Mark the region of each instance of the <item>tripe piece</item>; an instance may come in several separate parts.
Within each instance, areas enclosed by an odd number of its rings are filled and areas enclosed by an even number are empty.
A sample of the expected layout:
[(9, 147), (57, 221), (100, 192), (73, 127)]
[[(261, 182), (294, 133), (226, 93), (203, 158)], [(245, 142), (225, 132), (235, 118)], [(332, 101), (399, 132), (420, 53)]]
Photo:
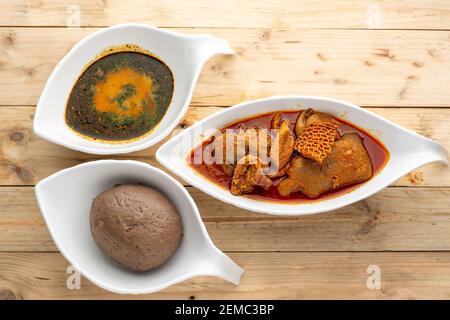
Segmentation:
[(322, 122), (315, 122), (304, 128), (295, 143), (295, 150), (299, 152), (303, 157), (311, 159), (321, 164), (326, 157), (331, 154), (332, 146), (336, 138), (337, 130), (339, 126), (339, 122), (333, 120)]
[(287, 178), (283, 179), (277, 187), (279, 194), (283, 196), (288, 196), (292, 193), (299, 191), (311, 198), (315, 198), (328, 191), (349, 185), (365, 181), (371, 178), (373, 173), (371, 160), (366, 150), (360, 137), (357, 133), (347, 133), (334, 143), (331, 153), (324, 161), (322, 165), (310, 159), (305, 158), (299, 155), (295, 156), (291, 161), (291, 165), (287, 172)]

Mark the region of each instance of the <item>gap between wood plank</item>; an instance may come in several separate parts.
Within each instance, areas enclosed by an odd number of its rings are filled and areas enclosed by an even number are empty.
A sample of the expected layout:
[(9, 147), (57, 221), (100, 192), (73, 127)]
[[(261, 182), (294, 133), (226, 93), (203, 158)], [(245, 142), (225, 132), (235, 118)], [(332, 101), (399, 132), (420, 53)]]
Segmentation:
[[(382, 253), (384, 254), (413, 253), (450, 253), (450, 250), (386, 250), (372, 250), (374, 251), (362, 250), (351, 251), (345, 250), (337, 250), (333, 251), (329, 250), (319, 250), (309, 251), (303, 250), (291, 251), (293, 250), (288, 251), (272, 250), (274, 251), (264, 250), (253, 251), (245, 250), (240, 251), (236, 250), (221, 250), (222, 252), (232, 254), (236, 253), (259, 254), (259, 253), (266, 254), (293, 254), (300, 253), (298, 254), (310, 253), (312, 254), (317, 253), (334, 254), (340, 253), (359, 254), (363, 253), (374, 254)], [(0, 250), (0, 254), (4, 253), (13, 254), (55, 254), (57, 253), (63, 255), (59, 250), (51, 251), (29, 251), (25, 250), (19, 251), (16, 250), (12, 251), (4, 251)]]
[[(341, 28), (319, 27), (291, 27), (283, 28), (278, 27), (274, 28), (270, 27), (269, 28), (259, 27), (233, 27), (203, 26), (197, 26), (193, 27), (185, 26), (160, 26), (143, 23), (139, 24), (145, 24), (156, 27), (162, 29), (199, 29), (206, 28), (211, 29), (248, 30), (268, 29), (276, 31), (279, 30), (332, 30), (343, 31), (347, 30), (358, 31), (419, 31), (442, 32), (446, 32), (450, 31), (450, 29), (442, 28), (433, 29), (421, 28), (350, 28)], [(117, 24), (105, 25), (94, 25), (75, 27), (60, 26), (38, 25), (31, 26), (23, 25), (0, 25), (0, 28), (19, 28), (23, 29), (28, 28), (46, 28), (69, 29), (85, 29), (106, 28), (118, 25), (124, 23), (115, 23)]]
[[(402, 188), (411, 190), (426, 189), (450, 189), (450, 187), (448, 186), (419, 186), (415, 187), (409, 186), (402, 186), (392, 185), (385, 188), (386, 189), (394, 188), (396, 189), (400, 189)], [(4, 185), (0, 185), (0, 188), (33, 188), (37, 185), (10, 185), (2, 184)], [(197, 188), (191, 185), (183, 185), (183, 187), (188, 188)], [(88, 160), (91, 161), (96, 161), (94, 160)], [(134, 158), (136, 157), (131, 157)], [(102, 160), (104, 159), (99, 159)], [(135, 160), (138, 161), (140, 160)]]
[[(422, 108), (435, 109), (446, 109), (450, 108), (450, 104), (449, 106), (411, 106), (405, 105), (393, 106), (383, 105), (379, 106), (365, 105), (360, 104), (359, 107), (370, 109), (370, 108), (389, 109), (401, 109), (405, 108), (418, 109)], [(207, 106), (205, 105), (199, 105), (193, 104), (189, 107), (196, 108), (228, 108), (234, 106), (232, 105), (212, 105), (212, 104)], [(34, 104), (17, 104), (19, 105), (4, 104), (6, 105), (0, 104), (0, 108), (15, 107), (13, 108), (24, 107), (34, 107), (35, 109), (36, 105)], [(240, 102), (238, 103), (241, 103), (250, 101), (252, 100), (244, 100)], [(336, 100), (341, 100), (345, 102), (345, 100), (339, 99)]]

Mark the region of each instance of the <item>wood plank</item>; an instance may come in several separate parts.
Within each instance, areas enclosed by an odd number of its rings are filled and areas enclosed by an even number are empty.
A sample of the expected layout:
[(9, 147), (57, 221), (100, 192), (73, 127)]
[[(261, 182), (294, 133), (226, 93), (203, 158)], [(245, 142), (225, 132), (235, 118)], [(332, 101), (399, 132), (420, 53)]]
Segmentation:
[[(194, 93), (193, 104), (208, 106), (227, 106), (246, 100), (274, 95), (298, 94), (330, 96), (350, 101), (365, 106), (409, 106), (413, 107), (450, 106), (450, 73), (445, 71), (450, 68), (450, 31), (337, 30), (269, 29), (204, 28), (194, 29), (176, 28), (175, 30), (184, 33), (210, 33), (229, 40), (236, 53), (234, 56), (216, 56), (205, 65)], [(0, 105), (34, 105), (52, 69), (63, 56), (79, 39), (96, 30), (91, 28), (72, 29), (60, 28), (0, 28), (0, 91), (8, 93), (0, 95)]]
[[(109, 293), (93, 285), (82, 277), (80, 290), (68, 290), (66, 286), (68, 264), (59, 253), (0, 253), (0, 298), (21, 299), (176, 299), (395, 299), (448, 299), (450, 290), (450, 252), (432, 253), (393, 253), (231, 253), (230, 257), (246, 269), (239, 286), (235, 286), (220, 279), (208, 277), (195, 278), (153, 294), (125, 296)], [(373, 264), (381, 269), (381, 290), (371, 290), (367, 288), (367, 268)]]
[(74, 12), (73, 5), (79, 5), (82, 26), (106, 26), (130, 21), (148, 23), (159, 26), (170, 27), (228, 27), (259, 28), (263, 27), (276, 28), (373, 28), (396, 29), (450, 29), (450, 5), (448, 1), (442, 0), (378, 1), (374, 0), (352, 1), (339, 0), (333, 1), (278, 0), (242, 1), (237, 0), (217, 1), (199, 0), (187, 2), (181, 1), (158, 1), (130, 0), (125, 2), (118, 0), (99, 1), (79, 0), (75, 1), (71, 0), (44, 1), (38, 0), (10, 0), (0, 5), (0, 26), (66, 26)]
[[(252, 213), (220, 202), (192, 187), (187, 187), (197, 204), (212, 240), (223, 250), (229, 251), (397, 251), (450, 250), (450, 239), (447, 234), (450, 227), (450, 205), (448, 201), (450, 197), (450, 188), (389, 188), (368, 199), (331, 213), (299, 217), (281, 217)], [(57, 251), (38, 209), (32, 188), (20, 187), (0, 187), (0, 194), (0, 251)]]
[[(163, 142), (143, 151), (124, 155), (103, 157), (74, 151), (51, 143), (37, 137), (32, 132), (32, 119), (34, 112), (34, 107), (0, 107), (0, 185), (32, 185), (51, 174), (59, 170), (87, 161), (104, 158), (127, 159), (132, 159), (144, 161), (161, 168), (154, 156), (155, 152)], [(442, 144), (450, 151), (450, 128), (448, 124), (450, 120), (450, 109), (412, 108), (399, 109), (383, 108), (368, 108), (373, 111), (403, 126), (435, 140)], [(394, 184), (398, 186), (450, 186), (450, 170), (441, 164), (429, 164), (418, 169)], [(186, 115), (179, 125), (178, 129), (187, 127), (205, 117), (222, 109), (217, 107), (191, 107)]]

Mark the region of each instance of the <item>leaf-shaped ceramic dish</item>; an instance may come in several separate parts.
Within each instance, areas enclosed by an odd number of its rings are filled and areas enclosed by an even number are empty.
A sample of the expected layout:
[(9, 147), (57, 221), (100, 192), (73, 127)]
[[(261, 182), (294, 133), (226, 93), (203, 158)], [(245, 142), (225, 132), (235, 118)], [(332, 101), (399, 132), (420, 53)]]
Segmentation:
[[(39, 206), (55, 243), (67, 260), (92, 282), (105, 289), (113, 292), (130, 294), (147, 293), (161, 290), (168, 286), (196, 276), (217, 276), (235, 284), (239, 283), (243, 270), (213, 244), (208, 235), (195, 203), (187, 191), (181, 184), (164, 172), (145, 163), (137, 161), (100, 160), (82, 164), (56, 173), (37, 184), (35, 190)], [(117, 184), (123, 183), (140, 183), (156, 188), (166, 195), (178, 209), (182, 219), (184, 235), (181, 243), (175, 254), (163, 265), (152, 271), (138, 273), (129, 271), (112, 262), (98, 248), (91, 234), (89, 219), (92, 200), (103, 191)]]
[[(318, 213), (337, 209), (368, 197), (386, 187), (407, 173), (427, 163), (437, 161), (448, 163), (447, 151), (439, 144), (391, 122), (354, 104), (328, 98), (301, 96), (289, 96), (285, 97), (273, 97), (265, 99), (246, 102), (239, 104), (212, 115), (190, 127), (177, 135), (160, 147), (156, 155), (157, 160), (168, 169), (189, 183), (210, 195), (227, 203), (252, 211), (280, 215), (301, 215)], [(339, 118), (343, 118), (347, 121), (369, 132), (375, 133), (377, 138), (386, 146), (390, 154), (390, 158), (381, 171), (372, 178), (351, 191), (335, 197), (317, 201), (303, 203), (262, 201), (242, 196), (233, 196), (229, 191), (195, 172), (186, 160), (193, 147), (208, 137), (207, 130), (220, 129), (238, 120), (259, 114), (281, 110), (301, 110), (309, 107), (317, 111), (329, 113)]]
[[(33, 126), (34, 132), (39, 136), (52, 142), (80, 151), (96, 154), (113, 154), (126, 153), (143, 149), (152, 146), (168, 135), (180, 120), (187, 110), (193, 91), (203, 65), (212, 55), (220, 53), (231, 54), (232, 52), (227, 41), (208, 35), (184, 35), (140, 24), (123, 24), (101, 30), (90, 35), (79, 42), (70, 51), (57, 65), (48, 80), (37, 105)], [(141, 138), (123, 143), (103, 143), (86, 139), (74, 133), (65, 123), (65, 110), (68, 97), (75, 83), (85, 67), (97, 57), (104, 49), (127, 44), (136, 45), (150, 52), (159, 58), (169, 67), (173, 74), (174, 80), (174, 90), (172, 99), (168, 110), (161, 121), (151, 133)]]

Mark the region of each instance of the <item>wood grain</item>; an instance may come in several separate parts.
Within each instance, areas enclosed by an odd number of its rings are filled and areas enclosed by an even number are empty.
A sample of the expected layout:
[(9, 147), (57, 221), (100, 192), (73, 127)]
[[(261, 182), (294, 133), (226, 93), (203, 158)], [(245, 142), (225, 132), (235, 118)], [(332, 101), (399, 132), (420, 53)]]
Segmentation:
[(282, 0), (276, 1), (265, 0), (241, 1), (237, 0), (217, 1), (200, 0), (194, 1), (156, 1), (134, 0), (125, 1), (115, 0), (102, 1), (82, 0), (54, 0), (50, 1), (36, 0), (11, 0), (0, 3), (0, 26), (63, 26), (72, 25), (70, 18), (76, 14), (74, 6), (78, 4), (82, 26), (105, 26), (132, 21), (141, 22), (164, 27), (230, 27), (253, 28), (373, 28), (396, 29), (450, 29), (450, 5), (448, 1), (440, 0), (378, 1), (374, 0), (354, 1), (339, 0), (331, 1)]
[[(188, 34), (209, 33), (229, 40), (236, 55), (214, 57), (206, 63), (195, 90), (191, 107), (177, 129), (182, 129), (221, 109), (242, 101), (274, 95), (291, 94), (331, 96), (356, 103), (403, 126), (435, 140), (450, 150), (450, 3), (446, 0), (399, 0), (326, 1), (286, 0), (215, 1), (75, 0), (11, 0), (0, 2), (0, 164), (0, 299), (175, 299), (344, 299), (450, 299), (450, 169), (438, 164), (427, 165), (398, 180), (393, 186), (365, 200), (331, 213), (301, 217), (278, 217), (248, 212), (220, 202), (192, 187), (186, 186), (197, 204), (212, 240), (246, 270), (239, 287), (219, 279), (206, 277), (189, 280), (152, 295), (122, 296), (104, 291), (83, 278), (81, 290), (66, 290), (67, 262), (57, 251), (37, 206), (32, 186), (45, 177), (61, 169), (103, 157), (76, 152), (47, 142), (31, 133), (34, 107), (49, 75), (58, 62), (80, 39), (102, 27), (125, 22), (141, 22)], [(159, 144), (146, 150), (112, 158), (141, 160), (160, 167), (154, 156)], [(368, 265), (381, 267), (382, 290), (369, 290), (366, 285)], [(74, 23), (79, 8), (82, 28), (66, 28)]]
[[(365, 106), (450, 107), (450, 73), (446, 71), (450, 69), (450, 31), (341, 30), (266, 29), (207, 28), (189, 29), (176, 27), (175, 31), (186, 33), (209, 33), (229, 40), (236, 54), (232, 56), (216, 56), (205, 65), (194, 93), (192, 104), (206, 106), (227, 106), (246, 100), (274, 95), (297, 94), (329, 96), (344, 99)], [(0, 28), (0, 91), (9, 93), (0, 95), (0, 105), (35, 105), (50, 72), (67, 51), (79, 40), (97, 29), (87, 28), (76, 29), (56, 28)]]
[[(450, 188), (389, 188), (368, 199), (327, 214), (298, 217), (279, 217), (253, 213), (225, 204), (192, 187), (187, 187), (197, 204), (212, 240), (223, 250), (228, 251), (388, 251), (450, 250), (450, 238), (448, 232), (450, 225), (450, 205), (448, 201), (450, 194)], [(0, 187), (0, 196), (0, 251), (57, 251), (38, 209), (32, 188), (18, 187)]]
[[(80, 290), (67, 290), (66, 285), (68, 264), (59, 253), (0, 253), (0, 297), (14, 299), (135, 299), (293, 299), (437, 299), (450, 299), (450, 252), (432, 253), (304, 253), (273, 253), (231, 253), (230, 257), (246, 269), (239, 286), (235, 286), (220, 279), (207, 277), (196, 278), (168, 288), (160, 292), (148, 295), (128, 296), (113, 294), (100, 289), (82, 277)], [(377, 265), (381, 271), (381, 290), (369, 290), (366, 285), (368, 276), (367, 269), (371, 265)]]
[[(104, 157), (77, 152), (51, 143), (39, 138), (32, 133), (32, 119), (34, 112), (34, 107), (5, 107), (0, 107), (0, 185), (32, 185), (51, 174), (59, 170), (87, 161), (100, 159)], [(450, 151), (450, 128), (448, 124), (450, 120), (450, 109), (416, 108), (393, 109), (389, 108), (370, 108), (368, 109), (418, 133), (438, 141)], [(450, 169), (441, 164), (429, 164), (418, 169), (395, 183), (398, 186), (450, 186)], [(177, 129), (187, 127), (207, 116), (222, 109), (217, 107), (191, 107)], [(153, 155), (164, 141), (148, 149), (139, 152), (107, 158), (124, 159), (132, 159), (144, 161), (161, 168)]]

